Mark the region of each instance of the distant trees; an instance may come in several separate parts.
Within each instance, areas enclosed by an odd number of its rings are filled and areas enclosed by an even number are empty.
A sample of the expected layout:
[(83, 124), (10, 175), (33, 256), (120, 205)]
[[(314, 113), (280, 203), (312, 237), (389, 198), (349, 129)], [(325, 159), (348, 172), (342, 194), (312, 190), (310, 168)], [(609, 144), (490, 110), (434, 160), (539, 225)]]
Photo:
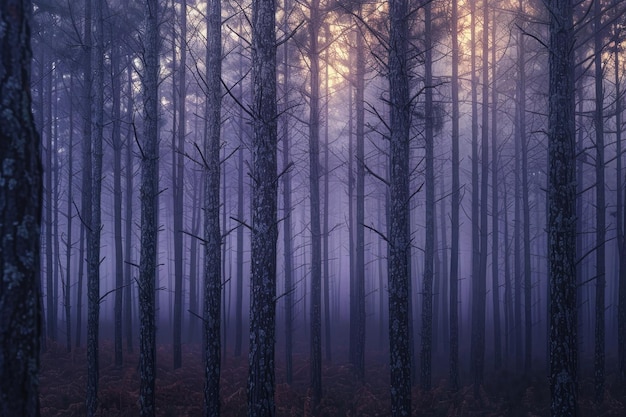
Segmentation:
[(0, 328), (0, 415), (34, 417), (39, 416), (39, 364), (41, 321), (40, 262), (40, 238), (42, 195), (42, 168), (40, 156), (40, 139), (36, 129), (31, 107), (30, 81), (30, 62), (32, 55), (30, 44), (32, 5), (29, 0), (8, 0), (0, 3), (0, 47), (3, 52), (0, 61), (0, 147), (0, 164), (3, 168), (0, 174), (0, 270), (3, 274), (0, 287)]

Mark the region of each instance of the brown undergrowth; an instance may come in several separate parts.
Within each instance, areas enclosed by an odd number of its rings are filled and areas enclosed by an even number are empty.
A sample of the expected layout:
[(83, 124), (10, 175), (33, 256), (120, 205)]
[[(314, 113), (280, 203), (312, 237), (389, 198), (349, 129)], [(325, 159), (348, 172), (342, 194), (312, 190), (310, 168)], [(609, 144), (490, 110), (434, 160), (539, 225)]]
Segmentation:
[[(546, 378), (541, 376), (526, 378), (502, 372), (489, 375), (488, 382), (481, 388), (479, 398), (475, 398), (473, 386), (465, 386), (455, 393), (449, 392), (445, 379), (439, 379), (433, 389), (426, 392), (413, 388), (413, 416), (436, 417), (529, 417), (549, 415), (549, 390)], [(319, 416), (362, 417), (388, 416), (390, 407), (388, 367), (380, 363), (367, 366), (365, 382), (356, 383), (350, 366), (344, 363), (326, 363), (323, 370), (324, 397), (320, 405)], [(85, 416), (86, 353), (84, 349), (76, 349), (68, 354), (62, 346), (51, 343), (47, 352), (42, 354), (41, 389), (42, 417)], [(196, 345), (183, 346), (183, 367), (174, 371), (171, 365), (171, 345), (158, 347), (156, 393), (157, 415), (161, 417), (202, 416), (203, 390), (203, 372), (200, 347)], [(124, 352), (124, 366), (120, 368), (114, 366), (112, 345), (106, 340), (100, 348), (99, 416), (138, 416), (139, 375), (137, 371), (138, 355)], [(285, 383), (283, 365), (278, 361), (276, 373), (276, 406), (278, 417), (309, 417), (314, 415), (308, 391), (308, 364), (306, 355), (295, 355), (294, 360), (294, 377), (292, 385)], [(222, 416), (227, 417), (246, 416), (246, 393), (247, 357), (234, 358), (231, 354), (224, 359), (222, 369)], [(603, 406), (596, 406), (591, 399), (592, 387), (584, 381), (581, 385), (581, 416), (626, 416), (624, 389), (610, 379)]]

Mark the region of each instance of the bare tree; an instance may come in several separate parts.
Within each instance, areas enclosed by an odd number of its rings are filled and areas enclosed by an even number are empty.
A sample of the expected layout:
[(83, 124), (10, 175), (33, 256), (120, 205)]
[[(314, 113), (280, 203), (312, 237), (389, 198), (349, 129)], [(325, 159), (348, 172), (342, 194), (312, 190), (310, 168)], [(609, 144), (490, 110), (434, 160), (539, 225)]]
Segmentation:
[(0, 415), (13, 416), (36, 417), (40, 415), (38, 385), (41, 321), (40, 298), (40, 265), (39, 260), (42, 193), (42, 169), (40, 155), (40, 138), (36, 131), (31, 108), (30, 81), (30, 61), (32, 57), (30, 46), (30, 35), (32, 4), (27, 0), (8, 0), (0, 3), (0, 47), (4, 56), (0, 63), (0, 117), (0, 165), (4, 167), (0, 176), (0, 269), (3, 273), (3, 278), (0, 282), (0, 315), (11, 320), (0, 320), (0, 375)]
[(141, 148), (141, 240), (139, 278), (140, 342), (140, 361), (139, 366), (141, 378), (139, 399), (140, 413), (141, 417), (151, 417), (155, 415), (156, 343), (155, 302), (157, 262), (157, 250), (158, 226), (157, 220), (159, 185), (158, 170), (158, 108), (159, 34), (158, 26), (159, 18), (159, 0), (145, 0), (145, 31), (142, 37), (144, 50), (142, 82), (143, 98), (143, 116), (144, 120), (143, 141)]
[(551, 415), (556, 417), (577, 415), (577, 348), (576, 259), (576, 212), (575, 207), (576, 191), (575, 170), (574, 71), (573, 52), (573, 6), (571, 0), (548, 0), (546, 6), (550, 12), (549, 39), (549, 66), (550, 70), (548, 146), (549, 165), (548, 188), (548, 220), (547, 224), (548, 238), (550, 316), (550, 369)]
[(252, 220), (251, 241), (252, 253), (249, 364), (247, 387), (248, 416), (253, 417), (275, 416), (275, 374), (274, 361), (276, 282), (276, 247), (278, 234), (277, 221), (277, 116), (276, 93), (276, 50), (275, 17), (276, 8), (274, 0), (252, 0), (252, 104), (251, 108), (253, 129), (252, 152), (253, 158), (251, 177), (254, 185), (252, 193)]
[(391, 414), (395, 416), (409, 416), (411, 412), (411, 355), (409, 345), (409, 256), (411, 247), (409, 222), (410, 216), (409, 194), (410, 172), (409, 166), (410, 118), (408, 47), (408, 0), (389, 0), (389, 23), (388, 64), (390, 119), (390, 157), (389, 167), (390, 199), (388, 243), (389, 247), (388, 264), (390, 352)]

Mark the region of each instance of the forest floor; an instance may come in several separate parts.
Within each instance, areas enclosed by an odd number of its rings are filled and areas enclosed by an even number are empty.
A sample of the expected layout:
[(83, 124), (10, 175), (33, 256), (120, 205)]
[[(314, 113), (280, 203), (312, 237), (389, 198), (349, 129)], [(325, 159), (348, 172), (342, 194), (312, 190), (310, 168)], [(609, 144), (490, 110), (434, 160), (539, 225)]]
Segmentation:
[[(539, 374), (529, 377), (515, 376), (506, 372), (487, 375), (486, 383), (480, 390), (480, 400), (475, 400), (473, 386), (465, 386), (455, 393), (450, 392), (444, 379), (437, 380), (435, 387), (428, 393), (414, 387), (412, 402), (413, 416), (514, 417), (549, 416), (549, 389), (546, 376)], [(355, 383), (350, 366), (346, 364), (325, 362), (323, 370), (324, 397), (321, 406), (320, 416), (388, 416), (390, 407), (389, 388), (389, 368), (380, 360), (368, 361), (365, 383)], [(48, 351), (42, 354), (41, 361), (40, 392), (42, 417), (85, 416), (86, 352), (83, 348), (67, 353), (64, 347), (50, 343)], [(156, 391), (157, 413), (159, 417), (202, 416), (203, 390), (203, 369), (199, 345), (183, 346), (183, 367), (176, 370), (172, 369), (171, 345), (158, 346)], [(125, 365), (120, 369), (114, 366), (112, 343), (105, 341), (100, 348), (99, 416), (138, 416), (139, 375), (137, 371), (138, 355), (124, 352)], [(278, 359), (276, 374), (276, 398), (277, 416), (301, 417), (311, 416), (310, 399), (307, 390), (309, 375), (306, 355), (295, 355), (293, 385), (284, 382), (284, 368)], [(237, 358), (230, 355), (224, 359), (222, 367), (222, 415), (226, 417), (246, 416), (247, 355)], [(613, 377), (609, 376), (604, 404), (596, 407), (591, 398), (593, 391), (591, 382), (584, 378), (581, 385), (580, 416), (626, 416), (626, 387), (615, 384)]]

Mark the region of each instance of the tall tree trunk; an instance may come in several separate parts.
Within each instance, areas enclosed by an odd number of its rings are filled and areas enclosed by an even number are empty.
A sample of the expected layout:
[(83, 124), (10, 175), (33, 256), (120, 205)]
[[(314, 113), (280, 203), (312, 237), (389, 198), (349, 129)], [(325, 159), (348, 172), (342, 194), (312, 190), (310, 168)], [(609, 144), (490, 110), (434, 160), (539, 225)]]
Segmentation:
[[(134, 336), (132, 322), (133, 324), (132, 303), (132, 286), (133, 280), (131, 270), (132, 255), (131, 254), (132, 243), (133, 211), (133, 203), (132, 199), (133, 191), (133, 180), (134, 174), (133, 157), (132, 126), (129, 126), (126, 135), (126, 144), (125, 191), (125, 243), (124, 254), (126, 261), (124, 275), (124, 326), (127, 349), (129, 353), (133, 353), (133, 340)], [(128, 99), (127, 100), (127, 121), (131, 124), (134, 118), (134, 100), (132, 84), (133, 67), (129, 65), (127, 72), (128, 81), (127, 88)]]
[(546, 4), (550, 11), (550, 21), (549, 62), (550, 66), (548, 148), (549, 163), (548, 196), (548, 241), (550, 320), (550, 368), (551, 414), (556, 417), (565, 416), (575, 416), (577, 412), (577, 388), (576, 263), (576, 214), (575, 205), (576, 193), (575, 170), (575, 143), (573, 55), (573, 8), (571, 0), (551, 0)]
[(53, 236), (53, 184), (52, 178), (53, 176), (53, 146), (52, 128), (53, 124), (52, 109), (52, 96), (53, 85), (54, 63), (50, 61), (50, 67), (46, 68), (47, 72), (44, 85), (47, 105), (46, 110), (46, 120), (42, 127), (42, 138), (46, 144), (46, 156), (44, 176), (45, 180), (45, 205), (45, 229), (46, 291), (47, 337), (53, 340), (57, 340), (56, 321), (56, 316), (55, 312), (56, 306), (54, 294), (55, 290), (53, 271), (54, 267)]
[[(521, 296), (522, 294), (522, 272), (521, 257), (522, 253), (521, 238), (522, 240), (521, 229), (522, 220), (521, 217), (521, 169), (520, 165), (521, 155), (521, 129), (520, 104), (525, 98), (525, 94), (520, 87), (519, 81), (516, 87), (516, 107), (515, 118), (516, 122), (515, 127), (515, 172), (514, 209), (515, 213), (514, 230), (513, 234), (515, 242), (514, 243), (514, 318), (513, 333), (514, 331), (513, 343), (515, 346), (515, 364), (518, 371), (522, 371), (523, 349), (522, 326)], [(524, 42), (522, 33), (517, 33), (517, 66), (518, 74), (524, 71), (524, 62), (522, 58), (521, 44)]]
[(453, 391), (457, 391), (459, 387), (459, 363), (458, 293), (459, 259), (459, 230), (460, 220), (459, 216), (460, 196), (459, 165), (459, 119), (460, 115), (459, 106), (459, 82), (458, 73), (459, 61), (458, 22), (458, 0), (452, 0), (452, 77), (451, 81), (452, 103), (452, 184), (451, 207), (451, 247), (450, 270), (450, 305), (449, 325), (450, 337), (449, 372), (449, 379), (450, 387)]
[(510, 270), (511, 272), (509, 252), (510, 243), (509, 236), (509, 221), (508, 198), (506, 185), (506, 181), (504, 181), (504, 193), (503, 197), (504, 217), (504, 273), (504, 286), (505, 284), (504, 299), (505, 346), (504, 363), (506, 368), (508, 368), (511, 354), (513, 320), (513, 310), (511, 277)]
[[(234, 353), (235, 357), (241, 356), (242, 352), (243, 322), (243, 280), (244, 258), (244, 231), (243, 227), (238, 227), (237, 232), (237, 263), (235, 321), (235, 346)], [(244, 156), (245, 140), (243, 111), (240, 107), (238, 110), (238, 129), (240, 145), (238, 152), (238, 171), (237, 216), (240, 221), (244, 221)], [(243, 74), (243, 59), (240, 53), (239, 62), (239, 70)], [(239, 89), (239, 94), (240, 100), (243, 100), (243, 88), (240, 82)]]
[(121, 136), (121, 99), (120, 94), (121, 90), (120, 53), (120, 46), (113, 46), (111, 53), (112, 77), (112, 140), (114, 156), (113, 182), (114, 204), (114, 235), (115, 257), (115, 285), (114, 328), (114, 340), (115, 362), (116, 366), (121, 367), (123, 363), (123, 336), (122, 331), (124, 276), (124, 267), (122, 233), (122, 193), (121, 180), (122, 166), (121, 162), (122, 158), (122, 150), (123, 146)]
[(91, 108), (93, 99), (92, 96), (92, 84), (93, 80), (92, 67), (92, 0), (85, 0), (85, 19), (83, 37), (83, 43), (84, 47), (83, 52), (83, 117), (82, 160), (82, 198), (81, 203), (82, 219), (78, 282), (77, 287), (77, 303), (76, 322), (77, 327), (76, 338), (76, 346), (79, 347), (81, 343), (82, 327), (82, 300), (83, 284), (84, 258), (85, 246), (87, 246), (88, 234), (91, 227), (92, 207), (91, 209), (92, 166), (91, 153), (92, 139)]
[(603, 109), (604, 103), (602, 54), (603, 48), (602, 27), (602, 8), (599, 0), (594, 0), (594, 27), (595, 31), (594, 40), (595, 98), (595, 110), (594, 115), (596, 156), (595, 160), (596, 180), (596, 286), (595, 321), (594, 378), (594, 399), (597, 404), (602, 404), (604, 397), (605, 369), (605, 297), (606, 275), (605, 250), (606, 230), (606, 204), (605, 197), (604, 116)]
[(409, 264), (411, 245), (409, 224), (410, 220), (409, 187), (410, 172), (409, 165), (410, 123), (408, 45), (408, 0), (389, 0), (389, 37), (388, 64), (390, 119), (390, 206), (389, 217), (390, 221), (388, 241), (389, 249), (388, 267), (390, 352), (391, 414), (395, 416), (409, 416), (411, 412), (411, 359), (409, 343), (409, 280)]
[(104, 107), (104, 42), (103, 19), (103, 6), (102, 1), (95, 1), (95, 30), (94, 37), (95, 41), (93, 58), (94, 70), (94, 97), (92, 159), (92, 176), (91, 199), (92, 216), (88, 236), (87, 256), (88, 272), (87, 277), (88, 313), (87, 336), (87, 390), (86, 407), (88, 416), (94, 416), (98, 406), (99, 357), (98, 352), (99, 343), (100, 285), (100, 238), (102, 226), (101, 221), (101, 194), (102, 182)]
[(159, 0), (145, 0), (145, 32), (142, 37), (144, 44), (144, 68), (142, 76), (144, 132), (141, 159), (141, 246), (139, 274), (140, 328), (140, 361), (139, 365), (141, 380), (139, 397), (140, 417), (151, 417), (155, 415), (156, 343), (155, 302), (157, 263), (158, 219), (157, 221), (159, 187), (158, 150), (158, 112), (159, 32), (158, 28), (159, 16)]
[(248, 417), (275, 416), (275, 402), (274, 398), (275, 384), (274, 352), (276, 280), (277, 206), (277, 148), (276, 63), (275, 4), (273, 0), (252, 0), (252, 96), (253, 131), (252, 152), (253, 158), (251, 178), (254, 184), (252, 195), (252, 236), (251, 241), (252, 251), (249, 371), (247, 386), (248, 396)]
[(70, 73), (70, 86), (67, 92), (67, 98), (70, 104), (68, 119), (68, 134), (69, 138), (67, 160), (68, 169), (67, 190), (67, 198), (66, 202), (67, 208), (67, 227), (66, 231), (67, 235), (66, 248), (64, 293), (63, 292), (66, 326), (66, 347), (68, 354), (72, 348), (71, 339), (71, 292), (72, 284), (71, 276), (72, 246), (73, 248), (72, 240), (73, 212), (72, 208), (73, 200), (73, 186), (74, 168), (73, 163), (74, 149), (74, 108), (71, 95), (73, 90), (74, 82), (74, 76)]
[[(364, 98), (365, 82), (365, 48), (364, 35), (361, 28), (356, 34), (356, 69), (355, 102), (356, 130), (355, 134), (356, 148), (356, 220), (355, 228), (356, 234), (355, 282), (356, 318), (354, 348), (354, 357), (353, 361), (358, 379), (363, 380), (365, 373), (365, 334), (366, 330), (365, 293), (365, 234), (364, 230), (365, 216), (365, 154), (364, 150), (365, 140), (365, 102)], [(357, 11), (358, 15), (362, 16), (362, 4)]]
[(220, 415), (220, 404), (221, 338), (220, 330), (221, 322), (221, 251), (222, 239), (220, 227), (220, 172), (221, 86), (222, 53), (221, 20), (221, 0), (208, 0), (207, 25), (208, 30), (206, 58), (206, 78), (207, 82), (206, 101), (206, 123), (207, 127), (204, 150), (206, 162), (205, 172), (204, 219), (204, 282), (205, 287), (204, 300), (205, 386), (204, 390), (205, 416), (216, 417)]
[(623, 109), (622, 104), (622, 96), (623, 92), (621, 88), (620, 75), (621, 75), (619, 42), (617, 37), (615, 41), (614, 62), (615, 91), (616, 101), (616, 133), (617, 155), (617, 176), (618, 180), (617, 193), (617, 224), (619, 255), (618, 300), (618, 376), (620, 381), (626, 381), (626, 255), (626, 237), (624, 227), (626, 223), (626, 211), (624, 208), (626, 201), (623, 200), (626, 196), (623, 189), (624, 183), (624, 174), (622, 171), (622, 114)]
[(499, 232), (499, 203), (498, 199), (499, 189), (499, 163), (497, 143), (498, 141), (497, 121), (498, 113), (498, 96), (496, 62), (496, 44), (497, 40), (496, 19), (496, 12), (494, 8), (493, 15), (492, 26), (491, 72), (492, 76), (492, 118), (491, 122), (492, 154), (491, 168), (492, 174), (492, 283), (493, 305), (494, 349), (494, 366), (496, 370), (500, 369), (502, 365), (501, 336), (500, 301), (499, 266), (499, 249), (500, 245)]
[(174, 369), (179, 368), (182, 364), (183, 292), (183, 265), (184, 259), (183, 255), (184, 239), (183, 233), (184, 167), (185, 141), (186, 131), (185, 127), (186, 121), (186, 79), (187, 23), (186, 19), (187, 13), (187, 0), (181, 0), (180, 27), (180, 61), (178, 69), (178, 121), (177, 142), (174, 147), (176, 151), (175, 155), (174, 192), (174, 217), (173, 221), (174, 231), (174, 273), (175, 279), (174, 288), (173, 355)]
[[(532, 295), (530, 239), (530, 217), (528, 171), (528, 139), (526, 133), (526, 71), (525, 67), (526, 59), (526, 49), (525, 34), (521, 33), (518, 38), (518, 43), (519, 97), (518, 96), (519, 116), (519, 139), (521, 147), (521, 174), (522, 204), (523, 216), (524, 264), (523, 268), (524, 272), (524, 319), (525, 329), (524, 368), (527, 373), (532, 369)], [(523, 0), (520, 0), (519, 7), (520, 16), (524, 15), (524, 5)], [(521, 343), (518, 339), (517, 343)]]
[[(329, 71), (330, 66), (328, 48), (325, 51), (325, 92), (326, 98), (325, 102), (324, 143), (324, 200), (323, 223), (323, 257), (324, 300), (325, 342), (325, 354), (328, 361), (332, 361), (331, 348), (331, 328), (330, 305), (330, 287), (329, 264), (329, 209), (330, 205), (329, 200), (329, 178), (330, 174), (329, 159), (329, 106), (330, 102)], [(326, 25), (326, 41), (329, 41), (331, 35), (329, 25)]]
[(425, 76), (424, 80), (425, 90), (425, 109), (424, 113), (425, 123), (425, 185), (426, 191), (425, 214), (425, 244), (422, 315), (421, 344), (421, 386), (423, 390), (430, 390), (432, 382), (432, 349), (433, 327), (433, 289), (435, 229), (435, 216), (434, 152), (433, 108), (432, 71), (432, 40), (431, 3), (427, 1), (424, 6), (425, 16), (424, 42), (425, 54)]
[(321, 270), (322, 263), (321, 256), (321, 235), (319, 181), (319, 147), (320, 137), (319, 133), (320, 117), (319, 105), (320, 101), (319, 60), (319, 35), (321, 23), (319, 0), (312, 0), (310, 4), (309, 31), (309, 48), (308, 52), (310, 64), (310, 109), (308, 126), (309, 142), (309, 169), (310, 205), (311, 255), (311, 266), (310, 270), (311, 282), (310, 324), (311, 328), (310, 359), (310, 386), (312, 393), (312, 405), (314, 412), (320, 402), (322, 393), (321, 362)]
[[(294, 324), (293, 315), (294, 292), (293, 273), (292, 216), (291, 173), (289, 168), (290, 160), (290, 112), (284, 111), (282, 118), (282, 137), (283, 141), (282, 160), (284, 173), (283, 178), (283, 205), (284, 215), (283, 236), (284, 260), (285, 326), (285, 356), (286, 380), (289, 385), (293, 382), (293, 363), (292, 359), (293, 349), (293, 328)], [(283, 47), (283, 77), (285, 102), (290, 106), (290, 67), (289, 63), (290, 43), (286, 41)], [(284, 13), (283, 30), (288, 34), (288, 13)], [(284, 0), (284, 10), (291, 10), (291, 0)], [(243, 174), (243, 168), (239, 169)]]
[(3, 58), (0, 62), (0, 124), (0, 164), (3, 168), (0, 178), (0, 242), (0, 268), (3, 272), (3, 278), (0, 282), (0, 316), (9, 319), (0, 320), (0, 376), (0, 415), (13, 416), (36, 417), (40, 416), (38, 386), (41, 320), (40, 301), (40, 237), (42, 193), (42, 169), (40, 157), (40, 139), (36, 130), (31, 108), (30, 79), (31, 51), (30, 42), (31, 2), (26, 0), (8, 0), (0, 3), (0, 48)]

